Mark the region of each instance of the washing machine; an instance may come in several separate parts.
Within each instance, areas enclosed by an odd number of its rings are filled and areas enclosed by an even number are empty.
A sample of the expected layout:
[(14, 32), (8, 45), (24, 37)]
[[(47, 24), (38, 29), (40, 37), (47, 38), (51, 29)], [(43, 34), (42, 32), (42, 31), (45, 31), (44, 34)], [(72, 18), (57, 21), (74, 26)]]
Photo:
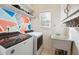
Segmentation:
[(40, 32), (29, 32), (31, 33), (26, 33), (28, 34), (32, 36), (33, 36), (33, 54), (36, 55), (40, 55), (43, 48), (43, 34)]

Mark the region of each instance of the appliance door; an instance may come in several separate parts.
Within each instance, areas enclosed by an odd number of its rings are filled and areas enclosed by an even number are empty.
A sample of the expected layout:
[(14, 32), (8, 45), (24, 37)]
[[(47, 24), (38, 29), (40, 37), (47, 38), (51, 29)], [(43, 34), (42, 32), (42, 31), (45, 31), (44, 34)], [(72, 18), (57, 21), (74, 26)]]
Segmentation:
[(36, 54), (39, 55), (40, 55), (43, 48), (43, 35), (42, 35), (38, 37), (37, 40), (37, 50)]
[(43, 36), (41, 34), (41, 36), (37, 38), (37, 52), (39, 50), (43, 42)]
[(11, 47), (6, 50), (6, 54), (9, 55), (32, 55), (33, 53), (33, 37), (32, 37), (28, 39), (27, 39), (24, 41), (18, 44), (16, 44), (16, 45)]

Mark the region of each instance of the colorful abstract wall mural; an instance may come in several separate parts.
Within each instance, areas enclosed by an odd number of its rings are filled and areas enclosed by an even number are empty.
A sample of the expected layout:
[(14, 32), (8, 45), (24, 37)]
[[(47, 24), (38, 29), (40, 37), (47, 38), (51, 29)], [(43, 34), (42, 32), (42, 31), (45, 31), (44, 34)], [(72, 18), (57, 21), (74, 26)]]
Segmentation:
[(11, 8), (6, 7), (2, 7), (1, 9), (0, 7), (0, 32), (9, 32), (20, 31), (18, 32), (24, 33), (24, 31), (31, 30), (31, 25), (30, 20), (27, 16), (19, 14), (10, 9)]

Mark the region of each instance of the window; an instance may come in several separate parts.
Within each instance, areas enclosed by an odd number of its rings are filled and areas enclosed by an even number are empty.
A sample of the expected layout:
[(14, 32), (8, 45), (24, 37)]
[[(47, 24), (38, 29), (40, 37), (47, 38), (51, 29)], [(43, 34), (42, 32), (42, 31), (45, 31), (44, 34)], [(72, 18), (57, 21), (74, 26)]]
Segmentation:
[(41, 27), (50, 28), (51, 28), (51, 13), (49, 12), (41, 12), (39, 15), (39, 16)]

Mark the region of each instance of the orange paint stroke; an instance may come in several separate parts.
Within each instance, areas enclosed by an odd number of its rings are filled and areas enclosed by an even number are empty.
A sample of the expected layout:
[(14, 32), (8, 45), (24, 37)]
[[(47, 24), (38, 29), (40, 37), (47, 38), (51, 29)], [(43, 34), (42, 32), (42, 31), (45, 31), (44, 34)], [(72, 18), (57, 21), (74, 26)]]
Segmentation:
[(8, 25), (8, 27), (12, 26), (16, 26), (17, 24), (17, 23), (9, 21), (3, 20), (5, 19), (0, 19), (0, 25), (2, 28), (6, 28)]
[(0, 32), (4, 32), (4, 30), (0, 25)]
[(25, 16), (21, 16), (23, 17), (21, 18), (24, 23), (28, 23), (29, 22), (29, 18)]

